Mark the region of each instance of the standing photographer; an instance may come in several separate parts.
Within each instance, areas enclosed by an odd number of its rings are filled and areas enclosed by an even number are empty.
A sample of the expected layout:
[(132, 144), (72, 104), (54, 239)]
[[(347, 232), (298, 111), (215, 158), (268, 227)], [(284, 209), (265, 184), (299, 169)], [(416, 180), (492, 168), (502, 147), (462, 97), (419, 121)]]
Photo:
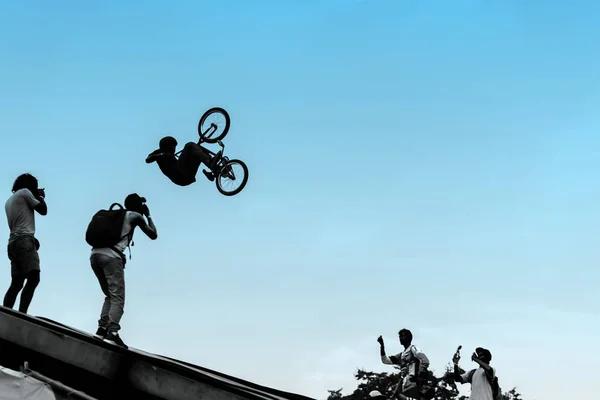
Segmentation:
[(93, 247), (90, 258), (91, 266), (98, 280), (105, 297), (98, 326), (96, 336), (111, 343), (127, 348), (117, 332), (121, 329), (119, 323), (124, 312), (125, 294), (125, 288), (124, 271), (126, 260), (124, 252), (131, 242), (135, 227), (139, 227), (151, 240), (157, 239), (157, 231), (144, 198), (135, 193), (127, 196), (124, 203), (125, 210), (109, 211), (115, 213), (120, 213), (122, 225), (117, 243), (108, 247)]
[(38, 189), (38, 180), (29, 173), (18, 176), (13, 185), (12, 191), (13, 193), (5, 203), (5, 210), (10, 233), (7, 249), (8, 257), (11, 262), (11, 284), (4, 298), (3, 305), (9, 308), (13, 308), (18, 294), (23, 289), (20, 300), (19, 311), (26, 314), (40, 280), (40, 262), (38, 252), (40, 244), (35, 235), (35, 210), (41, 215), (47, 215), (47, 208), (44, 189)]

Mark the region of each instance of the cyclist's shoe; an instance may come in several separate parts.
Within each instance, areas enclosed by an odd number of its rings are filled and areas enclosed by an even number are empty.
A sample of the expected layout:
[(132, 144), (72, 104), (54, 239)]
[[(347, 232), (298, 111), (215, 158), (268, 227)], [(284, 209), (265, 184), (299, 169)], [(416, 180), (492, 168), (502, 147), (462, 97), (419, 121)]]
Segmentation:
[(212, 181), (211, 182), (215, 180), (215, 177), (213, 173), (208, 171), (204, 169), (202, 171), (208, 180)]
[(218, 163), (222, 157), (222, 150), (219, 150), (211, 160), (209, 167), (214, 173)]

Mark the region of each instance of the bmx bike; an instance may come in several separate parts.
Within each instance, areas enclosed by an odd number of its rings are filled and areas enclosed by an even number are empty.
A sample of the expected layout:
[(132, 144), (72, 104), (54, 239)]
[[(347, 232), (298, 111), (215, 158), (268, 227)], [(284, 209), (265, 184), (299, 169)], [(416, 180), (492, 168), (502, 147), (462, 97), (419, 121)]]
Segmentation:
[[(248, 167), (242, 160), (236, 159), (230, 159), (224, 155), (224, 145), (221, 140), (228, 134), (230, 125), (230, 117), (225, 109), (218, 107), (213, 107), (206, 111), (201, 117), (198, 123), (198, 132), (199, 138), (198, 145), (212, 157), (216, 157), (216, 153), (201, 145), (204, 143), (213, 144), (218, 144), (221, 148), (222, 155), (215, 167), (215, 183), (218, 191), (225, 196), (233, 196), (241, 192), (246, 186), (248, 179)], [(229, 183), (238, 184), (237, 188), (229, 189)], [(221, 129), (220, 133), (217, 132)]]

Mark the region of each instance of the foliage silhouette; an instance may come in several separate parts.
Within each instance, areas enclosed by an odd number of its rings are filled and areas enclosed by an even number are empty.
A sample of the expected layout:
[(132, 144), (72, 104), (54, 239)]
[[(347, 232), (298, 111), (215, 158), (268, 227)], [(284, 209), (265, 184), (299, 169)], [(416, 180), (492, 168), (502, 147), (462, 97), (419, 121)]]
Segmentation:
[[(343, 388), (335, 390), (328, 390), (329, 395), (326, 400), (370, 400), (369, 393), (374, 390), (376, 390), (390, 398), (394, 391), (395, 386), (400, 379), (399, 373), (378, 373), (367, 371), (359, 368), (354, 375), (359, 384), (354, 391), (346, 396), (342, 394)], [(451, 365), (447, 365), (445, 369), (444, 378), (439, 382), (434, 400), (469, 400), (469, 396), (459, 396), (457, 384), (452, 381), (449, 376), (453, 370)], [(502, 390), (502, 400), (523, 400), (521, 394), (517, 392), (516, 387), (506, 391)]]

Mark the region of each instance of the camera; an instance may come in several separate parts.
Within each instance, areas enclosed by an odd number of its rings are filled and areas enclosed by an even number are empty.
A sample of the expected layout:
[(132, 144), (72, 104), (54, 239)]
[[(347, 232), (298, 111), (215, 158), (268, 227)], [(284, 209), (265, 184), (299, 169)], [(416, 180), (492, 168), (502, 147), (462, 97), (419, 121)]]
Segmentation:
[(142, 215), (148, 216), (149, 214), (149, 209), (146, 203), (146, 199), (145, 198), (141, 198), (142, 202), (140, 209)]

